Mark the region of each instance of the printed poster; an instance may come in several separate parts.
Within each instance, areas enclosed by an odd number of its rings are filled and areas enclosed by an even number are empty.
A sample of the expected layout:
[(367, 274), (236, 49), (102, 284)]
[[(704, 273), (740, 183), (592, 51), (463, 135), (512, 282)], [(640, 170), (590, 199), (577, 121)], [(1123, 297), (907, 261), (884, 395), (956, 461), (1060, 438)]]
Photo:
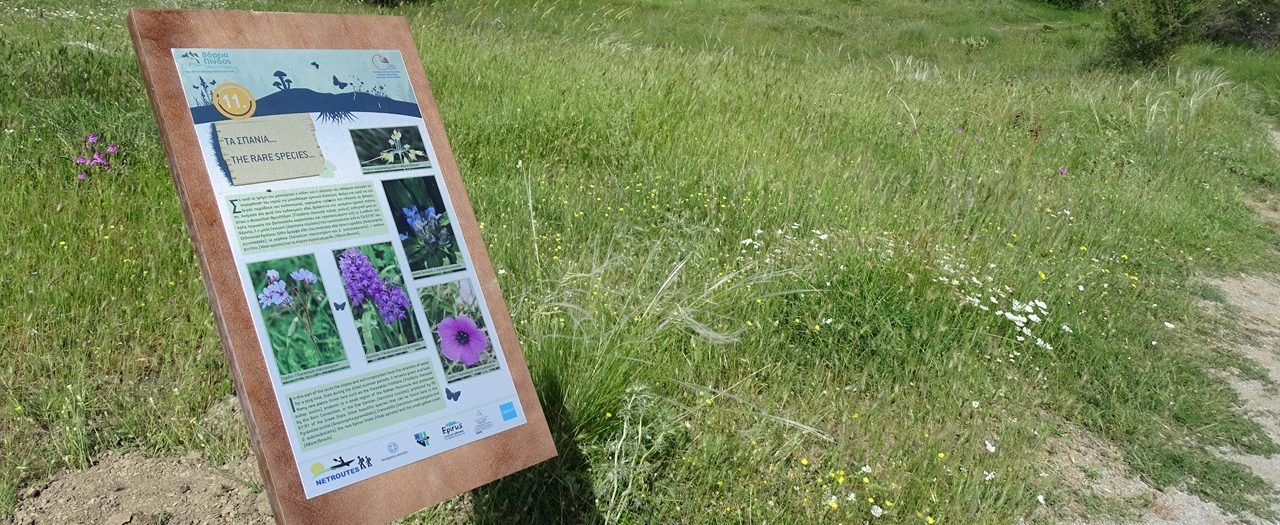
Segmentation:
[(455, 223), (454, 209), (399, 51), (386, 50), (173, 49), (173, 53), (253, 318), (303, 487), (308, 499), (526, 423), (525, 418), (473, 266), (470, 252)]

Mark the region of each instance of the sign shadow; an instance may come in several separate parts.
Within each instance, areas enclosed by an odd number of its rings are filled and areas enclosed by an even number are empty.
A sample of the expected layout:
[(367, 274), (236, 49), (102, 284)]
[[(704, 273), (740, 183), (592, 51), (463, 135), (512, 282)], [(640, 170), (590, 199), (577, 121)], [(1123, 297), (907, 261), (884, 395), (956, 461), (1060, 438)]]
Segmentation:
[(593, 487), (591, 467), (579, 444), (574, 439), (574, 423), (571, 412), (563, 405), (564, 393), (560, 377), (555, 372), (542, 376), (538, 389), (544, 412), (559, 455), (553, 459), (476, 489), (472, 493), (473, 498), (472, 517), (475, 523), (513, 524), (524, 523), (596, 524), (605, 522), (596, 505), (596, 495)]

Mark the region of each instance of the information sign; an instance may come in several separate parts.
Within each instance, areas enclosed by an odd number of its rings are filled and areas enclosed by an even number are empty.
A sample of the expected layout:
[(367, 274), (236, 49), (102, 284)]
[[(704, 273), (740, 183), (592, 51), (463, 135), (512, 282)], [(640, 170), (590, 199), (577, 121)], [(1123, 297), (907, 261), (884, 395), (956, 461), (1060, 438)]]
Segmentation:
[(128, 20), (146, 84), (275, 515), (280, 523), (371, 523), (388, 521), (554, 456), (554, 446), (405, 19), (397, 17), (170, 10), (132, 10)]

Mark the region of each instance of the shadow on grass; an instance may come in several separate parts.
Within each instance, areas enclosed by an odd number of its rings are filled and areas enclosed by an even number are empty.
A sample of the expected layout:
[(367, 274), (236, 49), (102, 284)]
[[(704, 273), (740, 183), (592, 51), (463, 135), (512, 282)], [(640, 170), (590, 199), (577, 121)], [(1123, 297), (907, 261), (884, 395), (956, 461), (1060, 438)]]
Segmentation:
[(560, 378), (548, 373), (539, 384), (538, 388), (544, 411), (559, 454), (555, 458), (477, 489), (473, 493), (472, 522), (486, 524), (595, 524), (603, 521), (597, 508), (589, 462), (574, 438), (576, 428), (570, 413), (563, 404), (564, 394)]

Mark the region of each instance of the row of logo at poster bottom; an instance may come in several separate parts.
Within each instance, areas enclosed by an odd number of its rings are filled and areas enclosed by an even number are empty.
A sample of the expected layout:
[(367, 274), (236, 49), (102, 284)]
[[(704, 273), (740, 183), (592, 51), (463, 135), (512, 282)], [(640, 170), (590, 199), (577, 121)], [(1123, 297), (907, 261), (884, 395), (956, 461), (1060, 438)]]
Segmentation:
[(332, 458), (316, 457), (300, 464), (310, 464), (310, 471), (301, 473), (308, 499), (352, 484), (391, 470), (524, 424), (525, 420), (517, 399), (513, 398), (495, 404), (472, 409), (420, 425), (416, 430), (384, 435), (354, 446), (347, 452)]

